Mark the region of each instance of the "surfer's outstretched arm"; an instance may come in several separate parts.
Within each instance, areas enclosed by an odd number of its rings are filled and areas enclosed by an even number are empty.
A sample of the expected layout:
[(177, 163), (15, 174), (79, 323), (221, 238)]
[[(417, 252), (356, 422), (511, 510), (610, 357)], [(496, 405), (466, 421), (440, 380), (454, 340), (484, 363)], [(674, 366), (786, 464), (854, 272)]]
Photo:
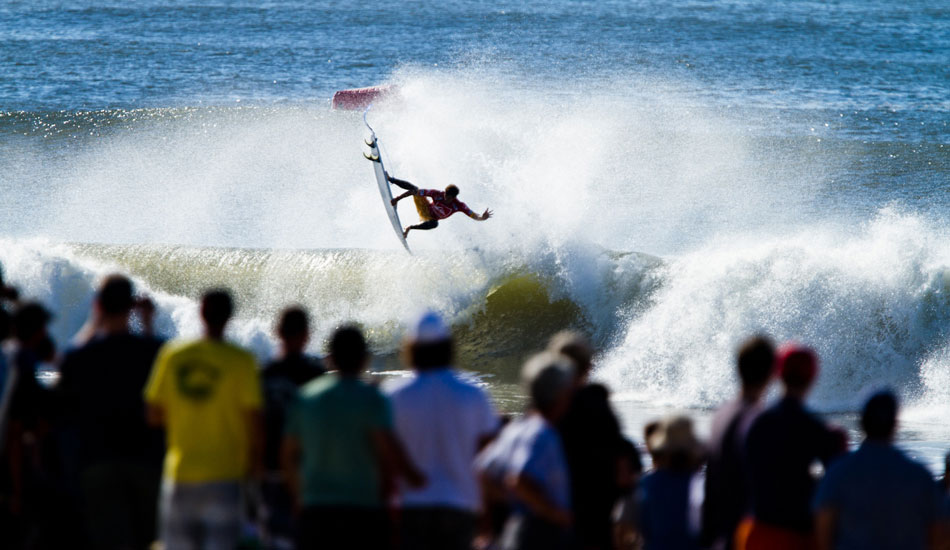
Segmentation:
[(484, 221), (492, 217), (493, 213), (490, 209), (486, 209), (481, 215), (477, 214), (466, 207), (463, 211), (467, 216), (475, 220), (480, 221)]

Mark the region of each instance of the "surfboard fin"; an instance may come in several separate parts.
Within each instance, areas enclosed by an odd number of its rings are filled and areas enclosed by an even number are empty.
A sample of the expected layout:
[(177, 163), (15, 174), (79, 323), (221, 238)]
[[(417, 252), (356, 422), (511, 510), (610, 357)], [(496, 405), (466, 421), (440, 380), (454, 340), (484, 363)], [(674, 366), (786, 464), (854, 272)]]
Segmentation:
[(372, 147), (376, 147), (376, 141), (373, 137), (369, 139), (364, 139), (364, 142), (367, 146)]
[(379, 162), (379, 159), (380, 160), (378, 155), (371, 155), (365, 152), (362, 153), (365, 158), (374, 162)]

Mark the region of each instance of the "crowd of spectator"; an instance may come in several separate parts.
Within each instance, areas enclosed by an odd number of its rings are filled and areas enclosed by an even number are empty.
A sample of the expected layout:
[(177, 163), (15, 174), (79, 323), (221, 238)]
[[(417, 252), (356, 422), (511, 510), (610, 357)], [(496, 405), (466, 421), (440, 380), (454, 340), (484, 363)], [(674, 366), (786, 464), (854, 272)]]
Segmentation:
[[(411, 374), (378, 383), (365, 374), (372, 357), (360, 327), (343, 324), (329, 336), (324, 358), (307, 355), (311, 332), (306, 309), (288, 307), (275, 323), (281, 353), (260, 369), (256, 356), (225, 337), (235, 306), (227, 289), (208, 290), (201, 298), (202, 337), (166, 342), (151, 332), (154, 305), (124, 275), (109, 275), (99, 285), (88, 322), (60, 353), (46, 329), (53, 315), (6, 284), (0, 274), (0, 547), (16, 549), (312, 549), (421, 550), (906, 549), (947, 548), (950, 507), (950, 473), (937, 478), (894, 445), (900, 404), (893, 390), (874, 392), (861, 411), (862, 442), (850, 453), (847, 434), (810, 411), (805, 403), (820, 370), (817, 353), (804, 345), (787, 344), (776, 349), (768, 337), (754, 336), (737, 353), (738, 394), (713, 415), (708, 440), (700, 440), (688, 416), (673, 416), (648, 423), (641, 437), (651, 465), (646, 469), (638, 446), (624, 435), (605, 386), (589, 380), (596, 354), (584, 335), (566, 330), (524, 363), (521, 378), (527, 404), (522, 415), (501, 416), (478, 381), (453, 367), (455, 341), (442, 317), (429, 312), (414, 322), (405, 337), (401, 356)], [(774, 379), (781, 383), (782, 395), (769, 404), (765, 400)]]

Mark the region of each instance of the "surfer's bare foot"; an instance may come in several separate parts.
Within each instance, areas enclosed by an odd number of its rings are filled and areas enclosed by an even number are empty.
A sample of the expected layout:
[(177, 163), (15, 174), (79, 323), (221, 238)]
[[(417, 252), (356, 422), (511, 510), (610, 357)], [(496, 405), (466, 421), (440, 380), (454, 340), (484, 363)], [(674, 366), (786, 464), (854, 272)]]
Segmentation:
[(393, 198), (390, 202), (392, 206), (396, 206), (398, 201), (396, 200), (398, 199)]
[(403, 233), (404, 240), (406, 238), (407, 238), (409, 232), (411, 228), (406, 228)]

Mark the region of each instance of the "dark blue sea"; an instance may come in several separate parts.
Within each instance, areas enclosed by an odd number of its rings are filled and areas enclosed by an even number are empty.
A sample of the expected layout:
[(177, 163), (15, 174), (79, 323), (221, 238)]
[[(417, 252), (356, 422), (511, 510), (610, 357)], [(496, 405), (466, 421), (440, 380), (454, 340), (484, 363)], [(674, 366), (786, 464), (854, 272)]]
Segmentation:
[[(905, 403), (902, 442), (936, 469), (950, 439), (950, 158), (950, 5), (945, 1), (685, 1), (388, 2), (384, 3), (168, 1), (109, 2), (36, 0), (0, 3), (0, 259), (8, 279), (59, 312), (53, 329), (62, 348), (84, 320), (96, 280), (116, 269), (131, 273), (160, 306), (159, 327), (167, 337), (196, 333), (195, 296), (208, 285), (228, 284), (237, 290), (241, 311), (230, 336), (265, 356), (273, 350), (272, 318), (282, 305), (295, 301), (310, 307), (319, 336), (344, 319), (362, 322), (381, 358), (376, 370), (394, 376), (394, 354), (408, 320), (424, 308), (436, 309), (450, 319), (460, 339), (459, 362), (491, 387), (503, 409), (521, 407), (517, 365), (555, 330), (569, 325), (589, 332), (600, 350), (598, 376), (610, 385), (633, 435), (649, 416), (683, 408), (700, 417), (734, 392), (732, 357), (740, 340), (755, 331), (813, 344), (822, 358), (822, 372), (811, 404), (849, 427), (867, 391), (885, 385), (897, 388)], [(390, 173), (429, 188), (455, 183), (472, 209), (493, 208), (496, 217), (481, 224), (456, 215), (434, 231), (412, 233), (413, 257), (405, 254), (386, 219), (363, 147), (362, 112), (331, 110), (330, 98), (339, 89), (387, 84), (393, 90), (370, 110)], [(401, 208), (404, 223), (415, 223), (415, 212)]]

